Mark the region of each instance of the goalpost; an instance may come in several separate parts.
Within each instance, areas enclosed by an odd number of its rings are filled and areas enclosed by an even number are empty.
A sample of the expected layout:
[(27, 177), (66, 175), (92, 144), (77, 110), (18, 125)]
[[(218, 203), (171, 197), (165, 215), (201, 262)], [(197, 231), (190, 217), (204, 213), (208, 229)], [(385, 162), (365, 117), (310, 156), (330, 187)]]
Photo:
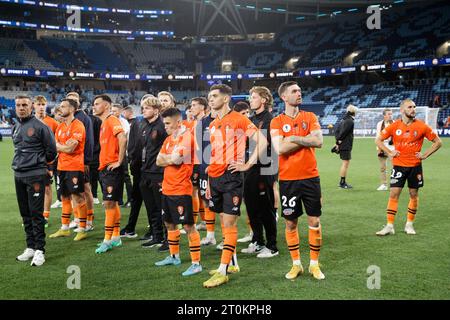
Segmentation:
[[(360, 108), (356, 114), (354, 125), (354, 136), (359, 137), (375, 137), (376, 133), (376, 126), (379, 121), (383, 120), (383, 112), (384, 108)], [(416, 118), (421, 120), (428, 124), (435, 131), (437, 127), (437, 120), (439, 108), (420, 107), (416, 107)], [(393, 120), (400, 119), (400, 108), (396, 108), (390, 108), (393, 112)]]

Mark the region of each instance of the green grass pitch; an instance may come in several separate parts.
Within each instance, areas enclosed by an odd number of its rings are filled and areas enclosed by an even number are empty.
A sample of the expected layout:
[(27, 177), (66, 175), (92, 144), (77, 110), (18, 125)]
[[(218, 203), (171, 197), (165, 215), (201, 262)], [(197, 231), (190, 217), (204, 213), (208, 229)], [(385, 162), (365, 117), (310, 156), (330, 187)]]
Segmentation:
[[(373, 139), (356, 139), (347, 182), (354, 185), (354, 190), (341, 190), (337, 187), (340, 161), (337, 155), (330, 153), (333, 139), (326, 136), (324, 146), (317, 153), (323, 196), (323, 246), (320, 258), (326, 279), (319, 282), (306, 274), (291, 282), (283, 277), (292, 264), (285, 242), (283, 218), (278, 222), (280, 256), (269, 259), (258, 259), (253, 255), (238, 254), (241, 273), (230, 276), (230, 282), (218, 288), (204, 289), (201, 283), (209, 278), (207, 271), (218, 266), (221, 253), (211, 246), (202, 250), (203, 273), (186, 279), (180, 275), (190, 264), (190, 260), (186, 237), (182, 235), (181, 248), (182, 266), (158, 268), (153, 263), (165, 257), (167, 253), (158, 253), (156, 249), (142, 249), (138, 239), (124, 239), (124, 246), (102, 255), (95, 255), (96, 244), (103, 238), (104, 213), (100, 205), (95, 208), (95, 229), (86, 240), (76, 243), (73, 238), (47, 239), (46, 264), (38, 269), (14, 260), (25, 248), (24, 236), (14, 190), (13, 175), (10, 167), (13, 150), (11, 139), (6, 139), (0, 143), (0, 299), (255, 299), (450, 299), (450, 214), (449, 207), (450, 185), (450, 139), (443, 139), (443, 148), (424, 162), (425, 187), (420, 191), (420, 203), (415, 225), (418, 235), (410, 237), (403, 233), (408, 197), (406, 190), (402, 194), (396, 221), (396, 235), (380, 238), (374, 235), (385, 223), (385, 210), (389, 193), (377, 191), (379, 171)], [(306, 218), (302, 217), (300, 221), (301, 252), (302, 262), (305, 267), (309, 264), (309, 255)], [(77, 265), (81, 271), (81, 289), (67, 289), (67, 267)], [(368, 266), (379, 266), (381, 274), (381, 288), (373, 290), (367, 288)], [(60, 210), (52, 210), (47, 236), (60, 226)], [(137, 229), (138, 234), (143, 235), (146, 227), (146, 216), (142, 210)], [(245, 212), (239, 221), (239, 237), (247, 233)], [(122, 209), (122, 226), (126, 222), (130, 209)], [(220, 225), (216, 223), (216, 239), (220, 238)], [(239, 251), (245, 246), (238, 244)]]

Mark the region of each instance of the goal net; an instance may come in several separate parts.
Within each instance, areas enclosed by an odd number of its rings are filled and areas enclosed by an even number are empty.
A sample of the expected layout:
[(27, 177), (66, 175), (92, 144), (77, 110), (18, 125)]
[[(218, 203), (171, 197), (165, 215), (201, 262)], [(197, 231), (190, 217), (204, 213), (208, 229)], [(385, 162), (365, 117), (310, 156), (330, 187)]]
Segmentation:
[[(379, 121), (383, 120), (383, 112), (384, 108), (359, 108), (355, 118), (354, 127), (354, 135), (358, 137), (375, 137), (376, 133), (376, 126)], [(436, 130), (437, 124), (437, 119), (439, 108), (420, 107), (416, 107), (416, 118), (421, 120), (428, 124), (434, 130)], [(401, 115), (400, 114), (400, 108), (390, 108), (393, 113), (393, 120), (399, 119)]]

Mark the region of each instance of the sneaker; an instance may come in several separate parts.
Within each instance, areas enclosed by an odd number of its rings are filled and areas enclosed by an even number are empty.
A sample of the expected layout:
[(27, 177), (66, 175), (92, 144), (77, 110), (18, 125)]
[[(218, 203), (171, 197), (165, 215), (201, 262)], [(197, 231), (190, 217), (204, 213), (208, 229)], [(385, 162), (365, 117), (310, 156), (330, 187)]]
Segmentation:
[(134, 238), (138, 237), (138, 234), (137, 233), (133, 231), (134, 232), (127, 232), (126, 229), (122, 229), (120, 232), (120, 236), (121, 238), (123, 237), (130, 238)]
[(163, 241), (162, 245), (158, 248), (159, 253), (160, 252), (164, 252), (169, 251), (169, 246), (168, 241)]
[(220, 273), (215, 273), (211, 278), (203, 283), (203, 286), (206, 288), (210, 288), (219, 286), (228, 282), (229, 280), (228, 276)]
[(94, 230), (94, 226), (89, 224), (87, 224), (85, 230), (87, 232), (93, 231)]
[(156, 246), (160, 247), (161, 246), (163, 241), (158, 240), (154, 239), (151, 240), (142, 244), (142, 247), (145, 248), (152, 248)]
[(180, 258), (178, 258), (171, 256), (169, 256), (164, 259), (155, 263), (156, 266), (160, 266), (175, 265), (180, 265), (181, 263), (181, 262)]
[(200, 242), (200, 244), (203, 246), (213, 245), (216, 245), (216, 239), (214, 238), (210, 238), (207, 237), (203, 238)]
[(304, 271), (302, 266), (301, 264), (299, 265), (293, 265), (291, 269), (285, 276), (285, 278), (289, 280), (293, 280), (299, 276), (299, 275), (303, 274)]
[(266, 246), (261, 246), (254, 242), (249, 244), (248, 248), (245, 248), (240, 251), (243, 253), (251, 254), (255, 253), (258, 253), (262, 251), (265, 247)]
[(93, 198), (93, 203), (96, 205), (100, 204), (100, 202), (98, 198)]
[[(227, 269), (227, 274), (232, 274), (240, 272), (240, 268), (239, 266), (229, 265)], [(209, 275), (213, 275), (218, 272), (218, 269), (214, 269), (209, 271)]]
[(35, 250), (30, 248), (26, 248), (22, 254), (16, 257), (17, 262), (18, 261), (23, 261), (21, 262), (27, 261), (32, 258), (34, 257), (35, 251)]
[(383, 229), (377, 232), (376, 231), (376, 235), (381, 236), (385, 236), (390, 234), (394, 235), (395, 233), (395, 232), (394, 228), (392, 224), (387, 224)]
[(199, 264), (192, 264), (187, 270), (182, 273), (182, 276), (189, 276), (197, 274), (201, 272), (202, 272), (202, 266)]
[(199, 231), (204, 231), (208, 230), (206, 228), (206, 223), (207, 222), (204, 221), (200, 222), (200, 223), (196, 225), (196, 229)]
[(351, 189), (353, 188), (352, 185), (345, 183), (341, 184), (339, 184), (339, 187), (342, 189)]
[(224, 243), (223, 239), (216, 247), (217, 250), (223, 250)]
[(69, 225), (69, 229), (73, 229), (78, 227), (78, 223), (76, 222), (74, 221), (76, 220), (72, 220)]
[(80, 241), (87, 238), (87, 232), (85, 231), (80, 231), (80, 233), (79, 231), (74, 239), (74, 241)]
[(253, 233), (251, 232), (249, 233), (242, 238), (238, 239), (237, 242), (242, 243), (244, 243), (252, 241), (253, 235)]
[(318, 265), (309, 266), (309, 272), (314, 278), (318, 280), (322, 280), (325, 279), (325, 275), (321, 272), (319, 265), (317, 264)]
[(257, 254), (257, 258), (271, 258), (276, 256), (279, 255), (279, 251), (277, 250), (273, 250), (266, 247), (265, 247)]
[(416, 235), (416, 233), (414, 229), (413, 224), (412, 222), (407, 222), (405, 226), (405, 229), (404, 230), (406, 234), (411, 235)]
[(100, 254), (104, 253), (112, 249), (112, 245), (104, 242), (102, 242), (100, 246), (95, 250), (95, 253)]
[(377, 189), (377, 191), (387, 191), (388, 189), (387, 185), (385, 184), (381, 184)]
[(66, 237), (70, 236), (71, 233), (70, 230), (65, 230), (59, 229), (58, 231), (50, 235), (49, 234), (49, 238), (51, 238)]
[(51, 205), (51, 209), (62, 208), (62, 202), (61, 202), (58, 200), (57, 200)]
[(111, 242), (111, 246), (114, 247), (121, 247), (123, 244), (120, 238), (117, 240), (112, 240)]
[(147, 233), (138, 240), (143, 241), (151, 241), (153, 238), (153, 236), (151, 232), (149, 230)]
[(31, 264), (31, 266), (41, 266), (43, 265), (45, 261), (45, 257), (44, 252), (40, 250), (36, 250), (33, 257)]

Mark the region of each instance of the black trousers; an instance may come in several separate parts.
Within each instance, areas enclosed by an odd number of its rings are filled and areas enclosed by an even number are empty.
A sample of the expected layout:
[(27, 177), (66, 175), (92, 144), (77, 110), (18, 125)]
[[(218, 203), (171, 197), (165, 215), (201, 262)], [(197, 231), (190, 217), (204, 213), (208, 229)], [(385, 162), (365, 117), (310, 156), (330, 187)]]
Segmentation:
[(90, 181), (93, 198), (98, 198), (98, 194), (99, 174), (99, 170), (98, 172), (99, 163), (93, 163), (89, 165), (89, 181)]
[[(140, 187), (141, 177), (140, 173), (133, 176), (133, 181), (131, 195), (131, 207), (130, 214), (127, 225), (126, 224), (125, 230), (128, 232), (134, 232), (136, 227), (137, 222), (140, 212), (142, 206), (143, 200)], [(150, 211), (147, 210), (147, 216), (149, 225), (151, 226), (151, 218)]]
[[(275, 176), (260, 175), (260, 168), (254, 168), (245, 174), (244, 187), (244, 199), (253, 233), (253, 237), (252, 242), (256, 242), (260, 245), (264, 245), (271, 250), (277, 250), (276, 243), (277, 234), (276, 213), (274, 206), (274, 198), (273, 185), (275, 181)], [(264, 229), (266, 234), (267, 243), (265, 245), (264, 237)]]
[(44, 207), (45, 185), (46, 175), (42, 175), (40, 176), (27, 177), (23, 178), (15, 177), (15, 184), (17, 200), (20, 212), (23, 222), (26, 235), (26, 243), (28, 248), (45, 252), (45, 219), (43, 215)]
[(146, 210), (151, 223), (150, 223), (152, 231), (153, 237), (155, 240), (160, 241), (167, 240), (167, 232), (163, 226), (162, 217), (162, 186), (161, 188), (162, 179), (156, 179), (149, 176), (150, 175), (142, 174), (140, 184), (141, 195), (145, 204)]
[[(129, 174), (128, 163), (126, 160), (122, 163), (122, 166), (124, 174), (124, 182), (127, 195), (127, 201), (130, 202), (131, 202), (132, 198), (132, 184), (131, 179)], [(119, 199), (119, 203), (123, 203), (123, 192), (120, 201)]]

